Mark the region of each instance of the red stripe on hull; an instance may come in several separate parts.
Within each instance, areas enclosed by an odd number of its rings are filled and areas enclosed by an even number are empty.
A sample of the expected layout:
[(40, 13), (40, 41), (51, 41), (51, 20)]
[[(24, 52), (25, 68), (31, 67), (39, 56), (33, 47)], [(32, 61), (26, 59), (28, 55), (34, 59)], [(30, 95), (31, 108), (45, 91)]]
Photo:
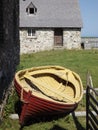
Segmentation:
[[(28, 118), (30, 116), (34, 117), (39, 116), (52, 115), (56, 115), (57, 113), (57, 115), (61, 113), (67, 113), (75, 109), (77, 105), (78, 104), (64, 104), (58, 103), (51, 101), (46, 100), (35, 96), (30, 93), (32, 92), (29, 92), (23, 91), (23, 97), (24, 101), (23, 104), (22, 109), (19, 120), (20, 120), (20, 124), (24, 124), (26, 118)], [(22, 90), (20, 85), (18, 84), (16, 80), (15, 81), (15, 87), (17, 92), (19, 96), (20, 98), (21, 96), (21, 90)]]

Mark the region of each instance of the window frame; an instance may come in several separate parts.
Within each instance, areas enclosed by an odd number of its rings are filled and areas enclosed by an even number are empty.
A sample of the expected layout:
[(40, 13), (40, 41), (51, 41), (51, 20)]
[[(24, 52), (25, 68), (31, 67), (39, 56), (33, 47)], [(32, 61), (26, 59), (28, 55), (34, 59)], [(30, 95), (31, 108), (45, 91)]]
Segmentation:
[(30, 7), (29, 10), (29, 14), (35, 14), (35, 9)]
[(28, 28), (27, 31), (27, 37), (30, 38), (36, 38), (36, 30), (32, 28)]
[(33, 5), (32, 1), (30, 4), (26, 9), (27, 14), (30, 15), (35, 15), (37, 12), (37, 8)]

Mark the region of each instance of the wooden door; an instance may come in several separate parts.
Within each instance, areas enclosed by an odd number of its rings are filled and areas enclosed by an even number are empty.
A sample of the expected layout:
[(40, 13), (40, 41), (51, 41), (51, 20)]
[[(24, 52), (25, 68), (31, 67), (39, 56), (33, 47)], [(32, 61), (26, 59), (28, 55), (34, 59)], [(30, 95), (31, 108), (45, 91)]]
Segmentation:
[(57, 46), (63, 46), (63, 30), (61, 28), (57, 28), (55, 29), (54, 30), (54, 45)]

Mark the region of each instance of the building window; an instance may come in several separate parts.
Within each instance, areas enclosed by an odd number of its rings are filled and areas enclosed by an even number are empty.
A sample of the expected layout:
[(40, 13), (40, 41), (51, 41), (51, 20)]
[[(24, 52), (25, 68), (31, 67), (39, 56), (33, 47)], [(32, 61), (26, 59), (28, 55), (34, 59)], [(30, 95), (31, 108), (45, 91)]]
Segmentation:
[(29, 12), (30, 14), (34, 14), (35, 10), (34, 12), (34, 8), (29, 8)]
[(28, 31), (28, 37), (35, 37), (36, 35), (36, 31), (33, 29), (29, 28)]
[(37, 10), (37, 8), (33, 5), (32, 1), (26, 9), (27, 14), (32, 15), (32, 14), (36, 14)]

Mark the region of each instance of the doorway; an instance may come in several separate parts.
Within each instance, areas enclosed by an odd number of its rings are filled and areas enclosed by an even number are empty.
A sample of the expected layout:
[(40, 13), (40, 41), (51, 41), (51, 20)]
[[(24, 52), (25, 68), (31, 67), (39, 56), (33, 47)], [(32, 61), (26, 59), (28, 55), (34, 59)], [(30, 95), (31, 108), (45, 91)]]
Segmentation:
[(55, 28), (54, 31), (54, 45), (57, 46), (63, 46), (63, 29), (61, 28)]

